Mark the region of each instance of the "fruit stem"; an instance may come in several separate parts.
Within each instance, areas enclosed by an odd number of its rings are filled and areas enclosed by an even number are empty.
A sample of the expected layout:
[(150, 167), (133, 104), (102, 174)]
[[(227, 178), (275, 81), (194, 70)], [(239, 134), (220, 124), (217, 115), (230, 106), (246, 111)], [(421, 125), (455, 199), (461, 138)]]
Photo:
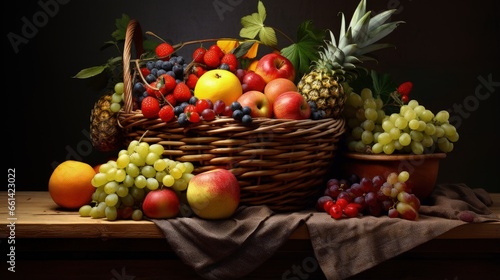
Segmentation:
[(292, 39), (286, 34), (279, 29), (273, 27), (274, 30), (279, 33), (293, 44), (296, 42)]

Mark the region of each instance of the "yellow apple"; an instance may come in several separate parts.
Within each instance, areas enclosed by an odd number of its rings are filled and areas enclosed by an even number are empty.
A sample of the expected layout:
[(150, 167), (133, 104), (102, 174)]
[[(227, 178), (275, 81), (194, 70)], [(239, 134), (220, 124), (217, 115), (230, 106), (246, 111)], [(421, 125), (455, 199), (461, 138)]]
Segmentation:
[(186, 192), (187, 202), (195, 214), (199, 217), (205, 219), (223, 219), (231, 217), (238, 207), (240, 200), (240, 187), (236, 177), (233, 173), (225, 169), (219, 168), (199, 173), (190, 179)]
[(221, 100), (227, 105), (229, 105), (240, 97), (243, 92), (240, 81), (236, 75), (228, 70), (218, 69), (214, 69), (206, 72), (202, 75), (199, 78), (194, 89), (194, 96), (200, 99), (209, 99), (214, 103), (219, 100)]

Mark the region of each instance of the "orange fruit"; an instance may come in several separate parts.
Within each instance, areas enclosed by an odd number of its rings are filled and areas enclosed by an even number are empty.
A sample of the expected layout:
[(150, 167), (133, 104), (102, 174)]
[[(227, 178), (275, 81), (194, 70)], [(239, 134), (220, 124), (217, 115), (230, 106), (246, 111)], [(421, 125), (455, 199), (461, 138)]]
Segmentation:
[(256, 67), (257, 63), (258, 65), (258, 60), (255, 60), (251, 62), (247, 68), (248, 71), (255, 71)]
[(267, 83), (264, 89), (264, 93), (268, 99), (268, 100), (272, 105), (279, 94), (290, 91), (298, 91), (296, 84), (292, 81), (286, 78), (277, 78), (272, 80)]
[(69, 209), (76, 209), (91, 202), (92, 196), (95, 190), (95, 186), (92, 186), (91, 181), (96, 173), (92, 166), (83, 162), (72, 160), (66, 160), (57, 166), (53, 171), (50, 177), (48, 185), (48, 190), (51, 197), (54, 202), (61, 207)]

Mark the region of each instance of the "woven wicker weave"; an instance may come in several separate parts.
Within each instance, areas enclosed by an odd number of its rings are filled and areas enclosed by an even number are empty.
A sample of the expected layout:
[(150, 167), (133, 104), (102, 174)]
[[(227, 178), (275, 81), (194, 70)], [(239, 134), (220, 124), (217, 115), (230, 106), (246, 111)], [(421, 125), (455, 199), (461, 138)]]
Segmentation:
[(174, 160), (192, 162), (195, 166), (194, 174), (218, 168), (230, 169), (241, 184), (241, 205), (266, 205), (276, 212), (301, 210), (312, 205), (323, 190), (327, 173), (336, 151), (337, 143), (344, 132), (344, 119), (302, 120), (290, 120), (263, 118), (254, 118), (252, 125), (245, 125), (228, 117), (222, 117), (212, 121), (203, 121), (199, 123), (182, 126), (175, 121), (166, 123), (159, 119), (145, 119), (140, 110), (132, 110), (132, 79), (130, 65), (130, 51), (134, 35), (140, 28), (136, 20), (131, 20), (126, 33), (124, 56), (125, 104), (119, 114), (119, 121), (129, 141), (141, 139), (145, 142), (162, 144), (165, 149), (163, 156)]

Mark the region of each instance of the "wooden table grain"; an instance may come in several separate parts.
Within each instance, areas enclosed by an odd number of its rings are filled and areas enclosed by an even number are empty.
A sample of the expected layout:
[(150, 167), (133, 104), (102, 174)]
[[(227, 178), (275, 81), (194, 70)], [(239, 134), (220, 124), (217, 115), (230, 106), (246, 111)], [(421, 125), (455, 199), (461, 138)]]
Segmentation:
[[(72, 211), (59, 208), (52, 200), (48, 192), (28, 191), (30, 192), (15, 192), (15, 208), (11, 216), (7, 205), (9, 195), (5, 192), (0, 194), (0, 208), (0, 236), (6, 236), (8, 232), (7, 226), (11, 221), (15, 221), (15, 230), (16, 238), (164, 238), (163, 234), (154, 223), (146, 220), (139, 221), (127, 220), (107, 221), (103, 219), (94, 219), (87, 217), (80, 217), (77, 210)], [(500, 238), (500, 222), (466, 224), (455, 228), (438, 237), (438, 239), (481, 239)], [(290, 239), (309, 239), (307, 227), (303, 225), (290, 235)], [(500, 192), (491, 194), (494, 203), (490, 208), (495, 214), (500, 216)]]

